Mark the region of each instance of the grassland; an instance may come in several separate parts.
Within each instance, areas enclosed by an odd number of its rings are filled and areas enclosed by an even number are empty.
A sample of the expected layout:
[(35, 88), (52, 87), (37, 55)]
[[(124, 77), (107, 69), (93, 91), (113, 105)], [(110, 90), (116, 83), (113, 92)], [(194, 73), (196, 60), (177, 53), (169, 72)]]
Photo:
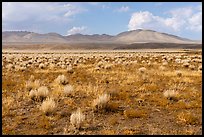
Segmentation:
[[(128, 135), (181, 134), (183, 135), (202, 134), (202, 58), (201, 51), (151, 52), (126, 51), (122, 52), (108, 52), (104, 51), (96, 52), (76, 52), (65, 52), (61, 53), (43, 52), (42, 53), (34, 52), (23, 53), (17, 52), (2, 52), (2, 134), (6, 135), (33, 134), (78, 134), (82, 135), (86, 134), (93, 135), (99, 134), (104, 135), (112, 134), (117, 135)], [(72, 114), (80, 108), (82, 120), (71, 118)], [(53, 103), (47, 104), (48, 109), (41, 107), (45, 100), (51, 98)], [(39, 95), (42, 89), (43, 94)], [(77, 120), (82, 121), (77, 124)], [(33, 95), (30, 91), (33, 90)]]

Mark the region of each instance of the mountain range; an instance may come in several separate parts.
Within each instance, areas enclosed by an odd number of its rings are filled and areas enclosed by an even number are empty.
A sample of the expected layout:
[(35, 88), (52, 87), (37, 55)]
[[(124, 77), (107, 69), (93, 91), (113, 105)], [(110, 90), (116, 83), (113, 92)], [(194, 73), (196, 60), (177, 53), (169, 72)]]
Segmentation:
[(60, 45), (64, 47), (69, 47), (74, 48), (73, 45), (75, 45), (75, 47), (85, 47), (88, 49), (90, 48), (86, 46), (90, 46), (97, 49), (99, 48), (103, 48), (103, 44), (106, 47), (110, 47), (114, 49), (131, 47), (132, 48), (137, 48), (139, 44), (141, 46), (138, 47), (145, 48), (145, 45), (150, 45), (150, 49), (152, 44), (153, 45), (170, 45), (168, 44), (175, 45), (187, 45), (187, 46), (191, 45), (196, 48), (199, 44), (202, 48), (202, 41), (191, 40), (173, 35), (165, 33), (163, 33), (151, 30), (137, 29), (139, 30), (127, 31), (126, 31), (114, 36), (105, 34), (100, 35), (98, 34), (89, 35), (77, 34), (65, 36), (63, 36), (57, 33), (51, 33), (41, 34), (32, 32), (24, 31), (8, 31), (2, 32), (2, 38), (3, 48), (13, 45), (30, 45), (37, 44), (42, 46), (42, 44), (47, 45), (52, 45), (54, 44), (57, 49), (56, 44)]

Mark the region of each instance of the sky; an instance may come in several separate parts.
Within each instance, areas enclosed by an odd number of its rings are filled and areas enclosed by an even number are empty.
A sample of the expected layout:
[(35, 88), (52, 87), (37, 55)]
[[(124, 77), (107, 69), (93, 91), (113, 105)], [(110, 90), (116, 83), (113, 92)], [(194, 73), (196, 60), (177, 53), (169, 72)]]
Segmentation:
[(78, 33), (91, 35), (94, 34), (103, 34), (116, 35), (122, 32), (127, 31), (139, 29), (148, 29), (160, 32), (167, 33), (194, 40), (202, 40), (202, 2), (2, 2), (2, 31), (30, 31), (38, 33), (44, 33), (55, 32), (65, 36)]

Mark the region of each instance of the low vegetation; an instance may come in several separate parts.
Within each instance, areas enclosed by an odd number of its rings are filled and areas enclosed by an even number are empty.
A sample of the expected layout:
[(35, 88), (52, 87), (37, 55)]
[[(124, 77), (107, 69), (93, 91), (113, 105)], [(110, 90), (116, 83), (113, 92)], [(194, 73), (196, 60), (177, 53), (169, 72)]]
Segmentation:
[(78, 135), (108, 135), (150, 135), (159, 134), (163, 135), (172, 134), (182, 135), (193, 134), (202, 134), (202, 56), (200, 51), (185, 51), (180, 50), (173, 52), (156, 52), (116, 51), (102, 51), (94, 52), (90, 51), (84, 52), (63, 52), (59, 53), (51, 52), (28, 52), (12, 52), (2, 52), (2, 134), (7, 135), (13, 134), (18, 135), (40, 134), (47, 135), (77, 134)]

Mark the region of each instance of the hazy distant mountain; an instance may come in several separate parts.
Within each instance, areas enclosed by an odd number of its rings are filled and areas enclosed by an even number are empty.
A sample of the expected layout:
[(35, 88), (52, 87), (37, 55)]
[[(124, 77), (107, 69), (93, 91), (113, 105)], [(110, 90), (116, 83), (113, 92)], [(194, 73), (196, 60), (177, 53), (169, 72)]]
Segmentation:
[(11, 31), (13, 32), (2, 32), (2, 42), (4, 43), (11, 42), (13, 43), (18, 42), (16, 43), (20, 42), (33, 43), (33, 42), (44, 43), (64, 43), (68, 42), (64, 39), (64, 37), (59, 34), (55, 33), (40, 34), (32, 32), (15, 32)]
[(145, 30), (140, 29), (136, 30), (123, 32), (115, 36), (113, 36), (105, 34), (100, 35), (98, 34), (90, 35), (76, 34), (67, 36), (63, 36), (59, 34), (55, 33), (40, 34), (32, 32), (22, 31), (17, 31), (19, 32), (14, 31), (8, 32), (2, 32), (2, 42), (23, 42), (30, 43), (28, 42), (49, 43), (99, 43), (97, 42), (104, 43), (102, 42), (109, 43), (123, 43), (127, 44), (140, 43), (187, 43), (196, 43), (199, 41), (195, 41), (179, 37), (174, 35), (163, 33), (158, 32), (151, 30)]
[(65, 36), (65, 39), (70, 42), (76, 43), (83, 42), (88, 43), (92, 43), (97, 42), (95, 43), (100, 42), (109, 42), (110, 40), (113, 36), (105, 34), (99, 35), (100, 34), (89, 35), (75, 34), (73, 35)]
[(191, 40), (184, 38), (182, 38), (177, 36), (164, 33), (160, 33), (152, 30), (144, 30), (138, 29), (138, 30), (123, 32), (114, 37), (113, 40), (116, 42), (126, 43), (130, 44), (135, 43), (193, 43), (198, 41), (196, 41)]
[(29, 49), (30, 48), (40, 49), (41, 48), (64, 49), (68, 48), (69, 49), (122, 49), (127, 49), (150, 48), (202, 48), (202, 41), (197, 41), (179, 37), (174, 35), (163, 33), (158, 32), (151, 30), (145, 30), (140, 29), (136, 30), (123, 32), (115, 36), (104, 34), (100, 35), (98, 34), (90, 35), (76, 34), (67, 36), (63, 36), (59, 34), (55, 33), (40, 34), (32, 32), (22, 31), (18, 31), (2, 32), (2, 38), (3, 48), (19, 48), (24, 49), (25, 47)]

